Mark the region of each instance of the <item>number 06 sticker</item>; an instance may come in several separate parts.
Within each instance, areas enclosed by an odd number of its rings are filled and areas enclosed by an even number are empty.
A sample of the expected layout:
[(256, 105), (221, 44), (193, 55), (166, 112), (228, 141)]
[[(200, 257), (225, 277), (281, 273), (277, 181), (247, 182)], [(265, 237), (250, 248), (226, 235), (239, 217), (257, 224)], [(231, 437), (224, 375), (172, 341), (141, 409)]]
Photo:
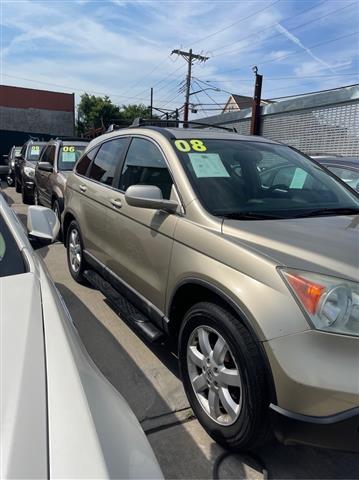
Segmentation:
[(193, 139), (188, 141), (184, 140), (176, 140), (175, 143), (176, 148), (180, 151), (186, 153), (191, 151), (192, 150), (199, 152), (205, 152), (207, 149), (202, 140)]

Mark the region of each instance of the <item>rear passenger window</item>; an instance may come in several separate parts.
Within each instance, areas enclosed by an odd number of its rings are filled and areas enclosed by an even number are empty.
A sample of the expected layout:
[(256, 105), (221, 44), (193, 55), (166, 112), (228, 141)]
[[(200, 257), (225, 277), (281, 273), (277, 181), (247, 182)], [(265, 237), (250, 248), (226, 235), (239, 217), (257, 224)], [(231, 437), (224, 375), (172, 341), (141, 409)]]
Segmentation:
[(119, 189), (125, 192), (131, 185), (153, 185), (159, 187), (162, 193), (164, 199), (170, 199), (173, 182), (164, 159), (159, 149), (151, 142), (147, 140), (139, 138), (133, 138), (127, 154), (122, 173), (120, 178)]
[(105, 142), (102, 144), (91, 167), (89, 177), (107, 185), (112, 185), (116, 170), (121, 157), (127, 144), (127, 138), (119, 138)]
[(94, 158), (98, 149), (99, 148), (94, 148), (88, 152), (81, 158), (79, 160), (77, 164), (75, 169), (78, 174), (85, 176), (91, 163), (91, 162)]

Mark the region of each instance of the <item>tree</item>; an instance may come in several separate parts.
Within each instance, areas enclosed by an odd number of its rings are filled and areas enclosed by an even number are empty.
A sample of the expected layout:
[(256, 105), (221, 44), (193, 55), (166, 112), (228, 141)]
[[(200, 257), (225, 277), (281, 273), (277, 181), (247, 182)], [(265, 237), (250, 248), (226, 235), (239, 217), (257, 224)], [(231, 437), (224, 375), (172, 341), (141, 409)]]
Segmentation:
[(149, 108), (142, 104), (137, 104), (123, 105), (120, 107), (112, 103), (112, 102), (108, 96), (100, 97), (84, 93), (81, 97), (78, 107), (78, 111), (77, 130), (78, 134), (82, 134), (89, 130), (96, 128), (102, 128), (106, 129), (111, 123), (121, 123), (121, 121), (131, 123), (133, 119), (137, 117), (148, 118), (150, 115)]
[(126, 119), (132, 120), (138, 117), (145, 118), (150, 118), (150, 111), (148, 107), (147, 107), (143, 104), (130, 104), (126, 106), (122, 104), (122, 110), (123, 118)]
[(81, 98), (78, 108), (78, 118), (77, 127), (78, 133), (83, 133), (90, 129), (102, 127), (106, 128), (111, 123), (113, 123), (113, 119), (121, 117), (120, 107), (114, 105), (108, 96), (102, 97), (98, 97), (84, 93)]

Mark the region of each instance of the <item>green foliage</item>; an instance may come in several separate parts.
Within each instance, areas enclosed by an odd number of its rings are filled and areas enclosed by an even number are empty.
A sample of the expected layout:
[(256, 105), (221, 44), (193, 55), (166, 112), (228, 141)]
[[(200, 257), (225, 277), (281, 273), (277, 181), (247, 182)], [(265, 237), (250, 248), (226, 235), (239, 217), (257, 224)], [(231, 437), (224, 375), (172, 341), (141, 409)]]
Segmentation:
[(112, 103), (112, 102), (108, 96), (100, 97), (84, 93), (81, 97), (78, 107), (78, 111), (77, 128), (78, 134), (82, 134), (89, 130), (101, 127), (105, 129), (112, 123), (124, 121), (132, 122), (135, 117), (149, 118), (149, 110), (144, 104), (137, 104), (123, 105), (120, 107)]

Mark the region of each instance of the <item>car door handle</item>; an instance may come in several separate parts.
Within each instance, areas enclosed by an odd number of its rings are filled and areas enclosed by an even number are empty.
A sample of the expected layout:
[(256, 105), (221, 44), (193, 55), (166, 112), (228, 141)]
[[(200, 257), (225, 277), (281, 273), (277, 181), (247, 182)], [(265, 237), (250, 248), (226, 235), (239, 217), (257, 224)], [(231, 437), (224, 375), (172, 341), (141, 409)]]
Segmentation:
[(111, 199), (111, 203), (114, 207), (119, 208), (121, 208), (122, 207), (122, 203), (120, 199)]
[(80, 185), (79, 188), (81, 192), (85, 192), (87, 189), (88, 188), (84, 185)]

